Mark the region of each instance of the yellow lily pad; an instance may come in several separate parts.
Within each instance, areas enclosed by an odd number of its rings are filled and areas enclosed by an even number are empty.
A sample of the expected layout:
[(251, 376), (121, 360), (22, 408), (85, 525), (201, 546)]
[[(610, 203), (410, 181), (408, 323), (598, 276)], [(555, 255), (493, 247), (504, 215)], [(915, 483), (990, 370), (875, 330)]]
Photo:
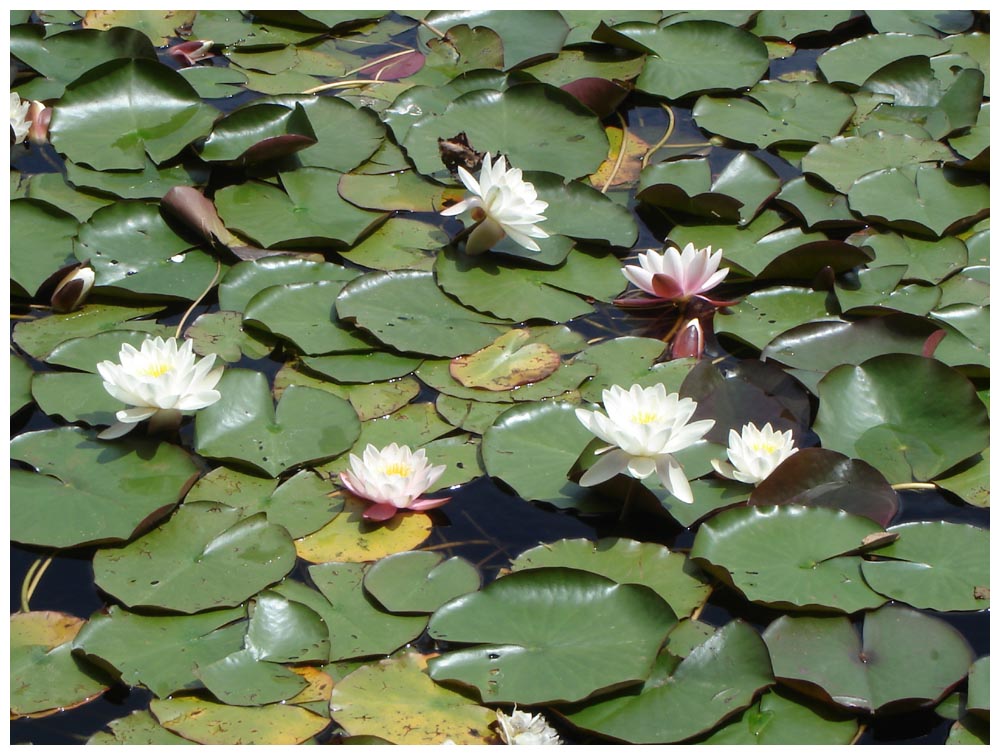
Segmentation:
[(420, 512), (401, 512), (385, 523), (368, 522), (362, 516), (367, 504), (345, 493), (344, 510), (322, 529), (294, 542), (299, 557), (312, 563), (341, 562), (354, 563), (377, 560), (391, 554), (414, 549), (430, 535), (432, 526), (430, 516)]
[(292, 745), (301, 743), (325, 729), (329, 723), (329, 719), (294, 705), (274, 704), (254, 707), (225, 705), (190, 696), (176, 696), (169, 699), (153, 699), (149, 708), (162, 726), (188, 739), (202, 744), (225, 745), (251, 744), (256, 745)]
[(188, 26), (194, 21), (196, 11), (152, 10), (91, 10), (86, 12), (82, 24), (83, 28), (90, 28), (105, 30), (115, 27), (127, 27), (139, 30), (148, 36), (155, 46), (166, 46), (172, 37), (178, 36), (177, 30), (181, 27)]
[(448, 738), (457, 745), (488, 744), (495, 739), (489, 727), (495, 720), (495, 712), (479, 705), (472, 699), (433, 682), (425, 671), (427, 657), (413, 652), (365, 666), (348, 675), (336, 685), (331, 698), (331, 716), (352, 736), (376, 735), (400, 745), (440, 745)]
[(546, 378), (561, 366), (561, 359), (558, 353), (546, 344), (538, 342), (528, 343), (531, 335), (527, 329), (516, 329), (503, 334), (491, 344), (469, 355), (456, 357), (450, 362), (450, 375), (466, 388), (482, 388), (492, 391), (504, 391)]
[(609, 141), (609, 150), (608, 157), (588, 179), (591, 185), (602, 190), (607, 183), (609, 188), (627, 188), (636, 184), (642, 169), (642, 159), (650, 148), (650, 144), (636, 134), (629, 132), (625, 148), (625, 153), (619, 165), (619, 158), (622, 148), (624, 133), (620, 126), (606, 126), (605, 131)]

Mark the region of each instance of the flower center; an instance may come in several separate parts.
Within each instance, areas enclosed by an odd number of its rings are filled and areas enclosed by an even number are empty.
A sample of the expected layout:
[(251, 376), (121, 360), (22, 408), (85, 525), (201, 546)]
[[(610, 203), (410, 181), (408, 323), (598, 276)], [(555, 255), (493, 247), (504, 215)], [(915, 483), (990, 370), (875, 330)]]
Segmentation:
[(393, 476), (406, 477), (410, 477), (413, 471), (411, 466), (401, 462), (397, 462), (387, 465), (383, 470), (384, 474)]
[(173, 366), (169, 364), (160, 363), (156, 362), (151, 364), (140, 370), (140, 374), (145, 376), (154, 378), (159, 377), (171, 370)]
[(640, 411), (632, 415), (631, 419), (634, 423), (644, 425), (659, 421), (660, 417), (658, 413), (647, 411)]
[(773, 454), (778, 450), (777, 446), (771, 443), (757, 442), (759, 443), (752, 443), (750, 447), (752, 451), (759, 453)]

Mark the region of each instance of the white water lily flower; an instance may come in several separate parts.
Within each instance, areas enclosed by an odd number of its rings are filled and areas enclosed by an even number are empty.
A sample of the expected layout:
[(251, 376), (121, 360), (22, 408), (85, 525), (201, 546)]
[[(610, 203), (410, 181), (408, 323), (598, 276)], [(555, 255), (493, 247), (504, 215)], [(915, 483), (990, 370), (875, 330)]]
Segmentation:
[(209, 406), (220, 399), (222, 395), (214, 388), (223, 374), (223, 366), (213, 368), (215, 355), (211, 354), (197, 361), (193, 351), (193, 341), (187, 340), (179, 347), (175, 338), (147, 337), (138, 350), (129, 344), (122, 344), (119, 356), (120, 365), (110, 361), (99, 362), (96, 367), (104, 382), (105, 389), (115, 398), (130, 406), (116, 413), (117, 423), (99, 435), (103, 439), (117, 438), (131, 430), (139, 422), (162, 414), (162, 419)]
[(769, 422), (760, 430), (751, 422), (742, 427), (742, 434), (731, 428), (729, 436), (728, 462), (712, 459), (713, 468), (721, 475), (741, 482), (757, 485), (765, 479), (784, 461), (799, 450), (794, 445), (791, 429), (783, 433), (773, 430)]
[(420, 498), (440, 477), (446, 469), (446, 465), (430, 466), (423, 448), (413, 453), (408, 446), (393, 443), (380, 450), (370, 443), (366, 447), (361, 460), (354, 454), (349, 455), (351, 470), (339, 473), (341, 481), (356, 496), (373, 504), (363, 513), (364, 518), (375, 521), (386, 521), (402, 509), (425, 510), (441, 506), (451, 498), (425, 499)]
[(537, 193), (532, 183), (523, 181), (521, 169), (507, 169), (506, 159), (500, 156), (494, 165), (489, 152), (484, 157), (478, 182), (462, 165), (458, 167), (459, 178), (472, 195), (441, 212), (443, 216), (454, 216), (471, 209), (473, 219), (480, 222), (471, 233), (466, 243), (466, 253), (477, 254), (488, 250), (506, 236), (528, 250), (539, 252), (540, 248), (533, 238), (548, 238), (549, 234), (534, 224), (546, 219), (541, 213), (548, 207), (548, 203), (537, 198)]
[(680, 398), (678, 393), (667, 394), (663, 383), (646, 388), (637, 384), (626, 390), (616, 385), (602, 392), (606, 413), (578, 408), (575, 415), (594, 434), (611, 445), (597, 452), (604, 455), (579, 479), (582, 486), (593, 486), (624, 472), (637, 479), (643, 479), (656, 472), (665, 488), (682, 502), (693, 503), (693, 495), (683, 470), (672, 454), (698, 442), (715, 424), (715, 420), (701, 420), (689, 423), (698, 405), (690, 398)]
[(638, 254), (639, 265), (626, 265), (623, 270), (625, 277), (643, 291), (662, 301), (684, 301), (713, 288), (723, 281), (729, 269), (718, 270), (723, 251), (712, 252), (712, 248), (697, 249), (689, 242), (681, 253), (670, 247), (661, 254), (653, 250)]
[(14, 144), (24, 142), (29, 132), (31, 125), (31, 121), (27, 119), (28, 112), (31, 106), (31, 102), (26, 100), (22, 101), (17, 93), (10, 91), (10, 124), (14, 137)]
[(561, 745), (562, 741), (556, 731), (547, 722), (541, 714), (534, 715), (515, 709), (509, 716), (501, 710), (496, 711), (497, 720), (500, 726), (500, 735), (506, 745)]

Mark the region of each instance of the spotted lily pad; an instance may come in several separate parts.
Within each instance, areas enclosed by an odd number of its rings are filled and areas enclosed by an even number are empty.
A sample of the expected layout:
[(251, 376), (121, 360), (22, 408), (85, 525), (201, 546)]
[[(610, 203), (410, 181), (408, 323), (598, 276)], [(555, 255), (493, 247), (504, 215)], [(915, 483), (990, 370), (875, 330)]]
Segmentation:
[(861, 638), (846, 617), (819, 618), (783, 616), (771, 624), (764, 633), (776, 677), (785, 683), (811, 693), (844, 706), (873, 712), (890, 707), (912, 707), (939, 699), (965, 677), (972, 660), (971, 650), (959, 632), (943, 620), (897, 605), (890, 605), (865, 615)]
[(253, 707), (226, 705), (193, 696), (178, 695), (167, 699), (156, 699), (151, 702), (150, 709), (160, 725), (192, 741), (203, 744), (226, 745), (256, 744), (261, 745), (285, 745), (300, 744), (329, 726), (329, 719), (295, 705), (285, 704), (273, 704)]
[(362, 515), (368, 505), (349, 496), (345, 499), (343, 511), (321, 529), (295, 542), (296, 552), (300, 558), (313, 563), (374, 561), (392, 554), (413, 549), (425, 540), (431, 533), (431, 520), (427, 514), (420, 512), (405, 512), (398, 514), (387, 522), (376, 523), (365, 520)]
[(528, 330), (512, 330), (500, 337), (492, 344), (470, 355), (453, 359), (450, 370), (453, 377), (464, 386), (483, 388), (497, 391), (508, 390), (517, 386), (538, 381), (553, 373), (562, 364), (559, 355), (547, 345), (540, 343), (525, 343), (530, 337)]
[(171, 732), (160, 725), (148, 710), (135, 711), (124, 717), (110, 721), (107, 725), (111, 732), (99, 731), (87, 740), (87, 745), (189, 745), (190, 741)]
[[(602, 576), (573, 569), (541, 568), (517, 572), (493, 582), (481, 591), (450, 601), (435, 612), (428, 627), (432, 637), (452, 643), (481, 643), (470, 648), (451, 651), (429, 661), (430, 678), (475, 687), (485, 702), (517, 701), (523, 704), (580, 700), (599, 690), (628, 681), (639, 681), (648, 677), (659, 646), (677, 618), (658, 594), (643, 586), (616, 583)], [(535, 622), (529, 617), (542, 614), (559, 617), (556, 622)], [(597, 656), (591, 651), (596, 643), (603, 649)]]
[(350, 447), (360, 431), (360, 423), (352, 407), (344, 400), (313, 388), (293, 386), (286, 390), (275, 408), (268, 389), (267, 379), (262, 373), (242, 369), (226, 371), (218, 386), (223, 398), (199, 412), (196, 421), (196, 447), (199, 453), (211, 458), (232, 460), (250, 465), (273, 477), (294, 466), (335, 456)]
[(104, 590), (129, 606), (158, 606), (185, 613), (191, 613), (210, 608), (236, 605), (287, 574), (294, 564), (294, 548), (286, 529), (269, 523), (261, 514), (240, 521), (239, 511), (219, 504), (195, 502), (183, 504), (167, 523), (122, 548), (101, 550), (94, 557), (95, 581)]

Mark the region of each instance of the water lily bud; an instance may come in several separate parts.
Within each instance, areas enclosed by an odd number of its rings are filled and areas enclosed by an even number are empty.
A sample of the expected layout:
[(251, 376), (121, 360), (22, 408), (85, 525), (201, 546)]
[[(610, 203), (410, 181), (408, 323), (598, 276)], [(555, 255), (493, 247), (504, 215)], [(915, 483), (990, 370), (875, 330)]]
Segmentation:
[(695, 318), (690, 320), (674, 338), (671, 345), (671, 358), (676, 359), (688, 357), (699, 359), (703, 356), (705, 344), (704, 333), (699, 319)]
[(193, 66), (200, 60), (207, 59), (215, 56), (211, 51), (214, 41), (210, 40), (192, 40), (187, 42), (177, 44), (168, 48), (167, 53), (169, 55), (187, 66)]
[(53, 311), (57, 313), (68, 313), (80, 307), (86, 299), (95, 282), (95, 274), (93, 269), (84, 265), (75, 267), (59, 282), (51, 296), (50, 301)]
[(31, 101), (28, 112), (28, 116), (30, 120), (30, 125), (28, 133), (28, 139), (33, 143), (44, 143), (48, 141), (48, 129), (52, 114), (52, 108), (47, 107), (41, 101)]

